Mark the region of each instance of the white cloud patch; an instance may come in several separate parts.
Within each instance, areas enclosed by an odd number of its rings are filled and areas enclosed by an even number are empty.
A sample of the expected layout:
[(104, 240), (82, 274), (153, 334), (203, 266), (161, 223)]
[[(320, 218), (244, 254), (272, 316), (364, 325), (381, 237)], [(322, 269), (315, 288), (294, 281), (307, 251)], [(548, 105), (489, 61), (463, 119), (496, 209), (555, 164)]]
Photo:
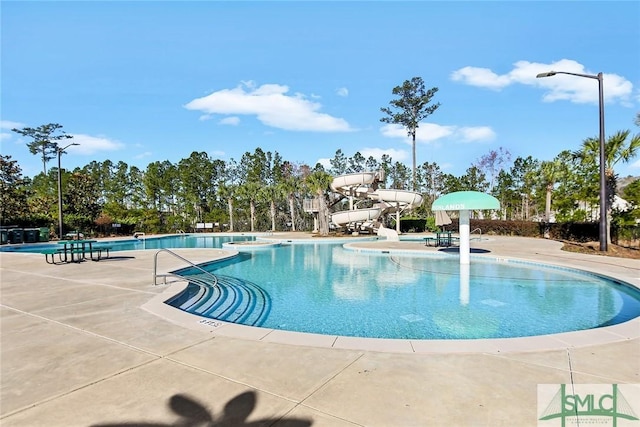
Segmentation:
[[(516, 62), (512, 70), (505, 74), (500, 75), (487, 68), (483, 68), (468, 66), (455, 71), (450, 76), (452, 80), (473, 86), (497, 90), (502, 89), (513, 84), (522, 84), (542, 88), (547, 90), (542, 99), (547, 102), (565, 100), (575, 103), (597, 103), (599, 98), (596, 79), (560, 74), (554, 76), (542, 78), (536, 78), (536, 74), (552, 71), (560, 71), (594, 76), (598, 74), (585, 69), (583, 65), (576, 61), (567, 59), (563, 59), (548, 64), (523, 61)], [(604, 94), (606, 102), (619, 102), (624, 105), (629, 104), (633, 91), (633, 84), (623, 77), (615, 74), (603, 74)]]
[(133, 157), (136, 159), (141, 159), (149, 157), (152, 155), (152, 152), (148, 151), (143, 152)]
[(124, 144), (114, 140), (112, 140), (102, 136), (96, 136), (98, 137), (82, 134), (73, 134), (73, 139), (67, 140), (70, 143), (80, 144), (79, 145), (70, 147), (65, 151), (76, 153), (74, 154), (88, 155), (103, 151), (112, 151), (124, 148)]
[(19, 129), (25, 127), (23, 123), (1, 120), (0, 123), (0, 130), (6, 130), (9, 132), (0, 132), (0, 141), (6, 141), (13, 138), (15, 136), (19, 136), (17, 133), (11, 132), (11, 129)]
[(3, 129), (10, 130), (14, 128), (20, 129), (26, 126), (23, 123), (10, 121), (2, 120), (0, 120), (0, 129)]
[(213, 157), (225, 157), (226, 155), (226, 153), (224, 151), (220, 150), (213, 150), (215, 151), (211, 151), (210, 154)]
[(310, 166), (315, 166), (315, 164), (319, 163), (327, 170), (331, 169), (331, 162), (330, 164), (331, 159), (327, 158), (319, 158), (316, 162), (316, 163)]
[(453, 72), (450, 78), (454, 81), (460, 81), (469, 85), (481, 87), (498, 90), (512, 83), (511, 82), (508, 76), (500, 76), (490, 70), (491, 69), (467, 66)]
[(226, 117), (220, 120), (218, 123), (224, 125), (228, 125), (237, 126), (240, 122), (240, 118), (236, 116), (232, 116), (230, 117)]
[[(420, 123), (416, 133), (416, 142), (421, 143), (432, 143), (443, 139), (447, 139), (462, 142), (472, 142), (489, 141), (495, 139), (495, 132), (488, 126), (475, 127), (444, 126), (431, 123)], [(406, 129), (400, 125), (396, 124), (383, 125), (380, 130), (383, 136), (393, 138), (399, 138), (404, 139), (405, 143), (411, 144), (411, 139), (407, 134)]]
[(343, 87), (338, 89), (337, 88), (336, 94), (339, 96), (343, 97), (347, 97), (349, 94), (349, 92), (347, 88)]
[(276, 84), (267, 84), (257, 87), (252, 81), (245, 82), (233, 89), (225, 89), (214, 92), (204, 97), (197, 98), (187, 103), (184, 107), (189, 110), (201, 111), (206, 114), (239, 115), (253, 115), (266, 126), (285, 130), (298, 131), (333, 132), (344, 132), (352, 130), (350, 126), (344, 119), (333, 117), (320, 111), (321, 105), (308, 99), (302, 94), (288, 95), (289, 87)]
[(387, 155), (395, 162), (402, 162), (408, 160), (410, 157), (408, 152), (404, 150), (391, 149), (373, 148), (364, 148), (359, 151), (362, 156), (366, 158), (372, 157), (377, 160), (380, 161), (383, 155)]
[(456, 130), (456, 134), (462, 142), (477, 142), (482, 141), (482, 142), (494, 140), (496, 136), (495, 132), (491, 128), (487, 126), (481, 126), (479, 127), (462, 127)]

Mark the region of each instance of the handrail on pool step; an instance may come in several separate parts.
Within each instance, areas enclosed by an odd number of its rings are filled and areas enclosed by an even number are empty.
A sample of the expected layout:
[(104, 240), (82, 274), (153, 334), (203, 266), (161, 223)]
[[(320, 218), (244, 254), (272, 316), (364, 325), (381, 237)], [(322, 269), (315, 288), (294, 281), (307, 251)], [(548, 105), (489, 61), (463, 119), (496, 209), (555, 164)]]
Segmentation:
[(170, 276), (177, 277), (184, 279), (184, 276), (177, 274), (172, 273), (162, 274), (157, 274), (157, 263), (158, 255), (162, 252), (166, 252), (183, 261), (187, 263), (192, 267), (210, 276), (214, 279), (212, 285), (217, 287), (218, 283), (218, 279), (215, 275), (210, 272), (205, 270), (187, 259), (168, 249), (164, 248), (157, 251), (154, 255), (153, 278), (153, 285), (156, 286), (157, 284), (157, 277), (161, 276), (165, 279), (163, 284), (166, 284), (166, 277)]

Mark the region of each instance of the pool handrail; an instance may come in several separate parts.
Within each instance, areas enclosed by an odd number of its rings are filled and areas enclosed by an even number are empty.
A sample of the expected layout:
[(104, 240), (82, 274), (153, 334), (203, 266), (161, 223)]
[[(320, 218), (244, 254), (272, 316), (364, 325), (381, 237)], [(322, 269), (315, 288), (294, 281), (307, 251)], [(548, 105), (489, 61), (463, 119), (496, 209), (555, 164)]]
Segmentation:
[(166, 284), (166, 277), (170, 276), (185, 279), (185, 277), (178, 274), (173, 273), (159, 274), (157, 272), (157, 263), (158, 255), (162, 252), (166, 252), (183, 261), (187, 263), (192, 267), (212, 277), (213, 281), (212, 286), (218, 286), (218, 280), (217, 276), (197, 265), (187, 259), (168, 249), (164, 248), (157, 251), (154, 255), (153, 278), (153, 285), (157, 287), (157, 277), (161, 276), (165, 279), (163, 284)]
[(474, 233), (475, 231), (479, 231), (479, 241), (482, 241), (482, 232), (480, 228), (477, 228), (475, 229), (470, 232), (470, 235)]

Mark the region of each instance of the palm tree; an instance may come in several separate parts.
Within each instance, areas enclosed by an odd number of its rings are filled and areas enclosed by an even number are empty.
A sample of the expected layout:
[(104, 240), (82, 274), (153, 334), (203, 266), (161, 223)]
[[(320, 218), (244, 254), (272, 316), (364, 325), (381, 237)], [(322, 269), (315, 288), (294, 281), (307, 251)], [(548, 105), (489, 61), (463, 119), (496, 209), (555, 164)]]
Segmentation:
[(295, 208), (296, 194), (300, 191), (301, 183), (300, 179), (296, 176), (289, 176), (283, 181), (278, 184), (283, 194), (285, 194), (287, 198), (289, 206), (289, 210), (291, 222), (291, 231), (296, 231), (295, 220)]
[[(562, 160), (562, 156), (566, 157), (570, 154), (565, 151), (551, 161), (543, 161), (540, 165), (539, 175), (545, 190), (546, 195), (545, 200), (545, 213), (544, 217), (547, 224), (550, 222), (552, 193), (556, 184), (566, 173), (566, 163)], [(544, 230), (544, 238), (550, 238), (548, 224)]]
[[(628, 140), (630, 134), (630, 130), (619, 131), (605, 141), (605, 151), (604, 155), (605, 159), (606, 200), (605, 200), (607, 212), (610, 212), (613, 199), (616, 193), (617, 181), (617, 177), (614, 170), (614, 166), (619, 162), (626, 163), (635, 157), (640, 149), (640, 134), (636, 134)], [(574, 157), (586, 165), (597, 165), (599, 157), (599, 138), (588, 138), (583, 141), (581, 150), (573, 153)], [(607, 215), (607, 241), (610, 242), (610, 215)]]
[(260, 189), (258, 193), (258, 198), (261, 200), (268, 201), (270, 206), (271, 227), (271, 231), (276, 231), (276, 202), (281, 199), (284, 194), (281, 186), (274, 185), (270, 185)]
[(229, 231), (232, 232), (234, 231), (233, 205), (237, 188), (235, 185), (228, 185), (221, 182), (218, 187), (218, 193), (221, 198), (226, 200), (228, 209), (229, 219)]
[(255, 231), (255, 220), (256, 202), (259, 196), (259, 190), (261, 189), (261, 185), (258, 182), (250, 181), (245, 183), (238, 188), (238, 192), (240, 196), (244, 199), (249, 201), (250, 213), (250, 230), (251, 232)]
[(305, 182), (310, 191), (314, 194), (319, 207), (318, 218), (318, 229), (321, 236), (327, 236), (329, 233), (329, 213), (326, 201), (325, 194), (333, 179), (331, 175), (322, 170), (317, 170), (306, 177)]

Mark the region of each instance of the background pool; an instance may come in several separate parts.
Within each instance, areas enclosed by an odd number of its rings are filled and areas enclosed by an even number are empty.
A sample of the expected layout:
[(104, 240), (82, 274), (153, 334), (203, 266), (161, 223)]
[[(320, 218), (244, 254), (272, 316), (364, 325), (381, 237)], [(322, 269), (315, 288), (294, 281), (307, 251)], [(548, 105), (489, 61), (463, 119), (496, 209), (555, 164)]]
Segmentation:
[[(196, 234), (184, 234), (182, 235), (177, 235), (157, 237), (144, 237), (119, 240), (100, 240), (97, 245), (109, 245), (111, 251), (142, 250), (150, 249), (177, 248), (221, 248), (223, 243), (255, 240), (254, 236), (237, 235), (217, 236), (204, 234), (200, 235)], [(40, 244), (23, 244), (7, 245), (0, 247), (0, 251), (7, 252), (22, 252), (39, 253), (46, 249), (59, 248), (58, 243), (42, 243)]]

